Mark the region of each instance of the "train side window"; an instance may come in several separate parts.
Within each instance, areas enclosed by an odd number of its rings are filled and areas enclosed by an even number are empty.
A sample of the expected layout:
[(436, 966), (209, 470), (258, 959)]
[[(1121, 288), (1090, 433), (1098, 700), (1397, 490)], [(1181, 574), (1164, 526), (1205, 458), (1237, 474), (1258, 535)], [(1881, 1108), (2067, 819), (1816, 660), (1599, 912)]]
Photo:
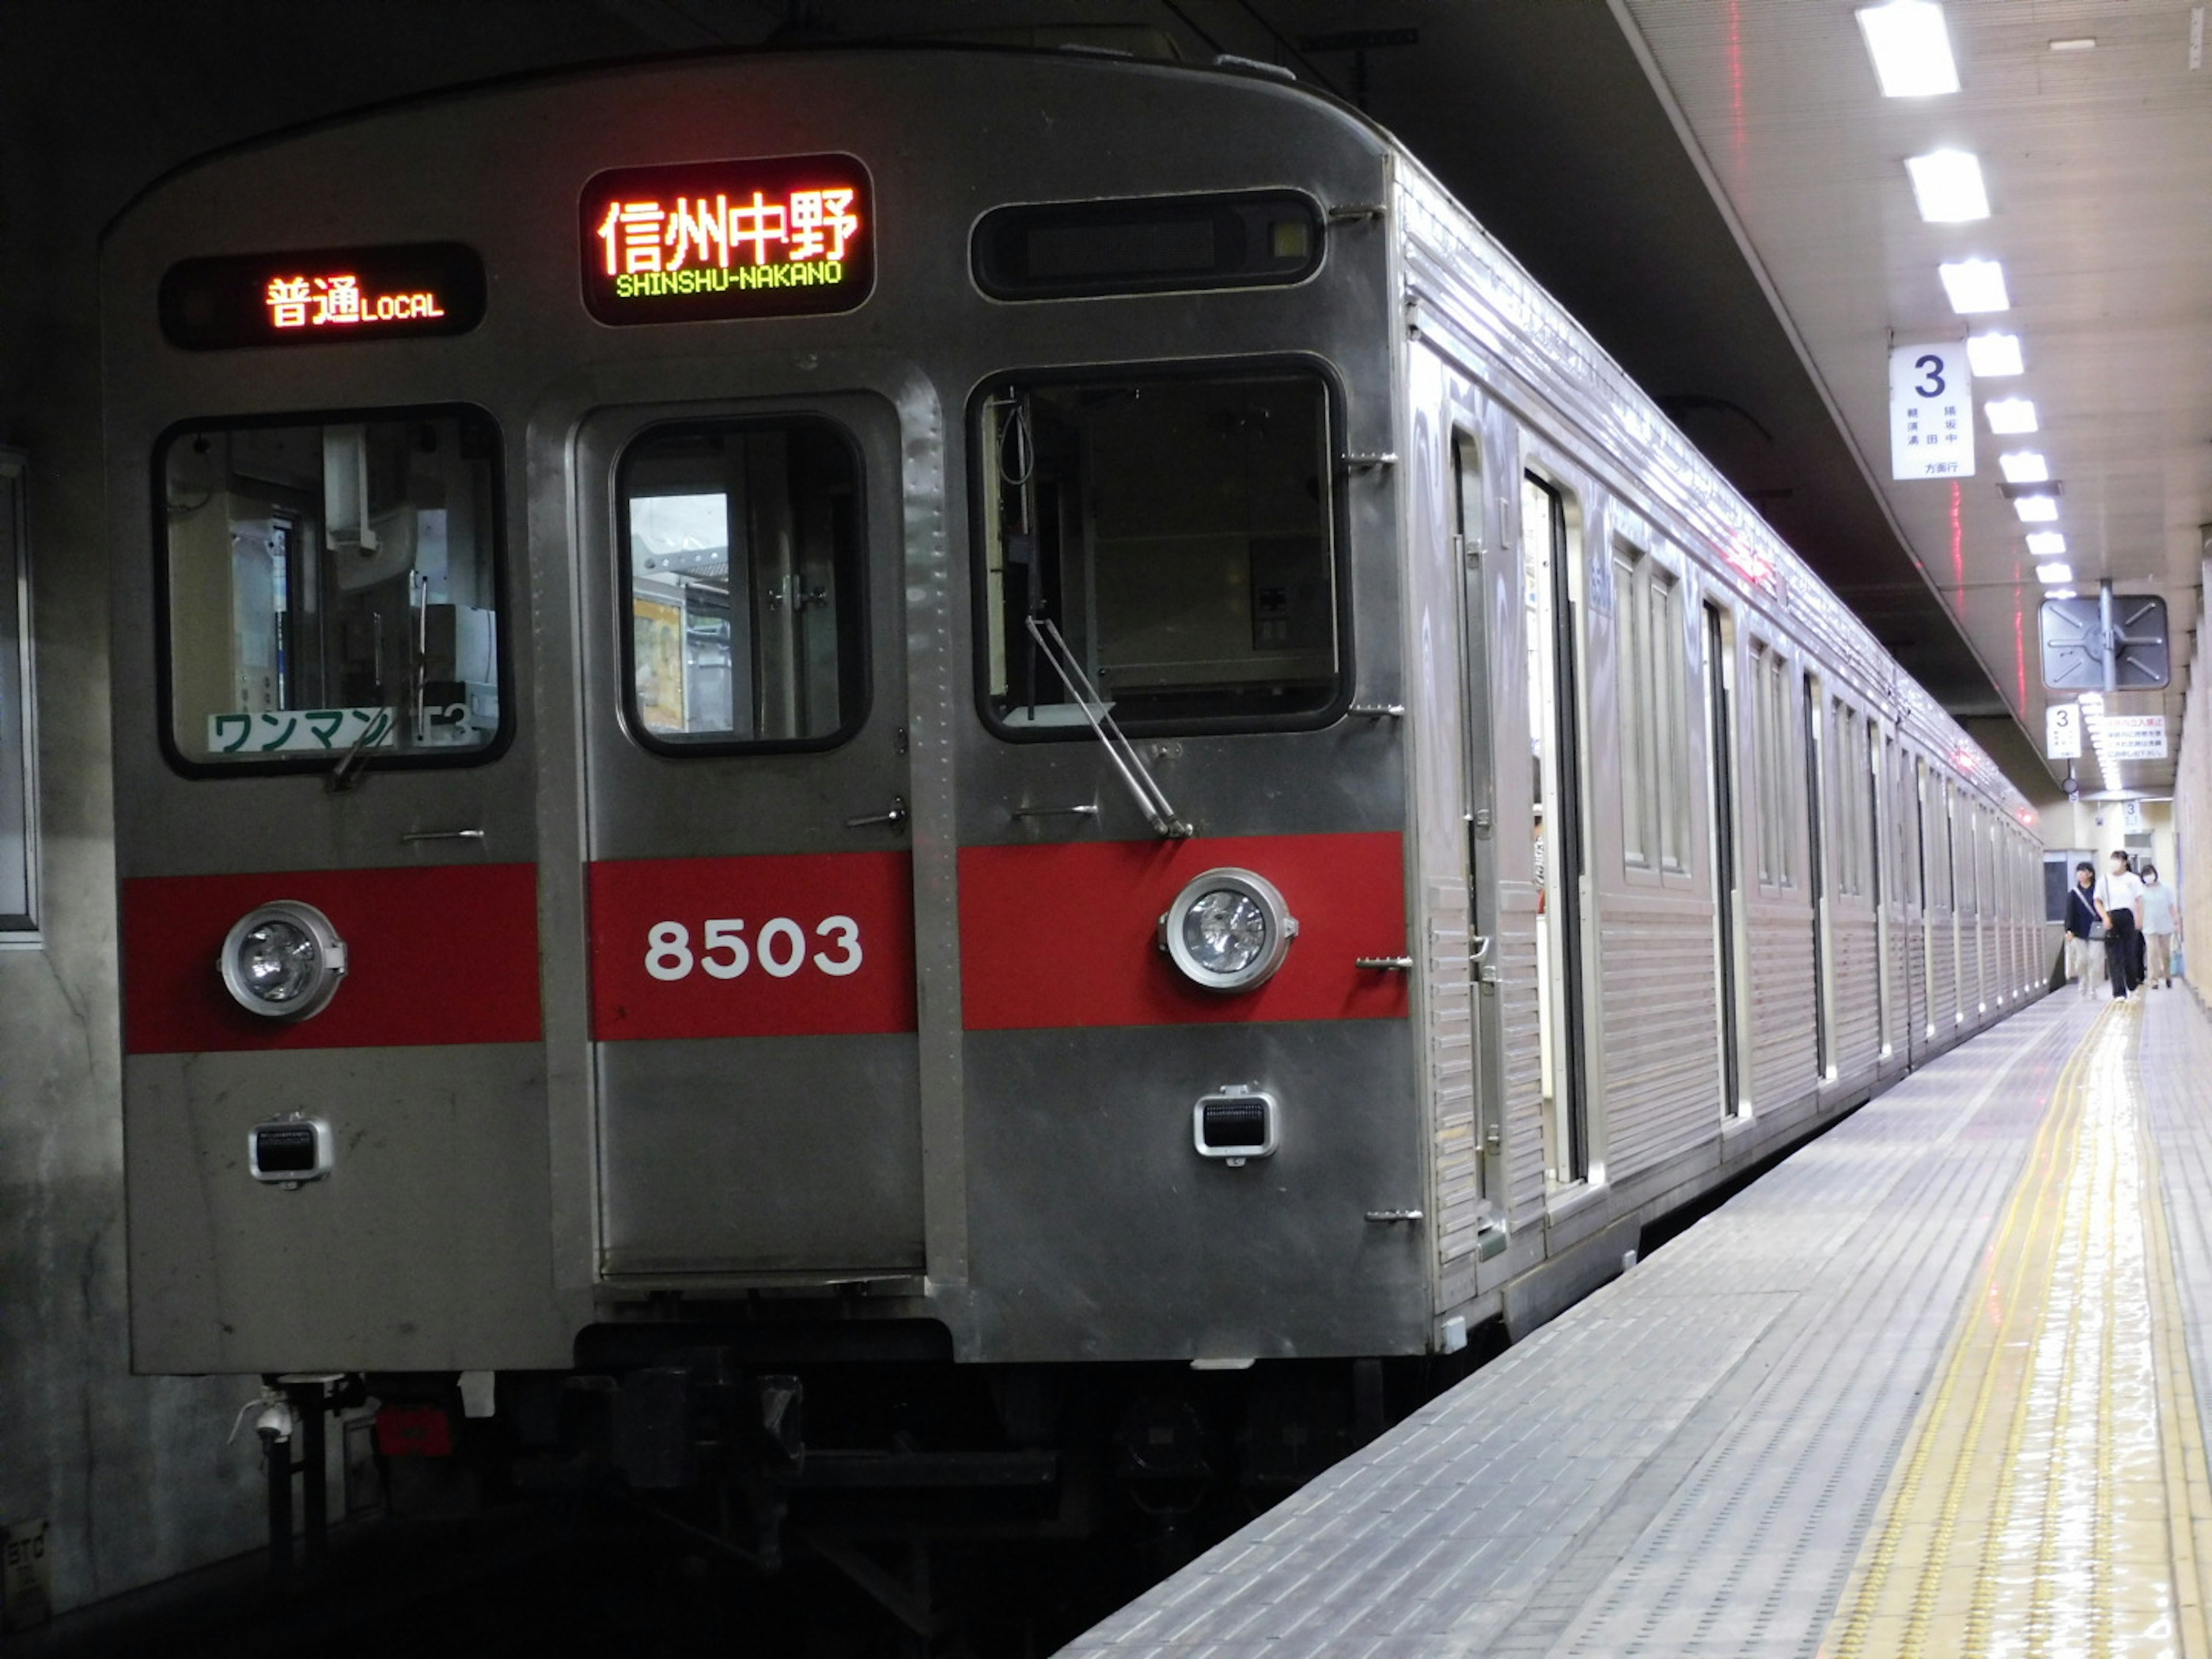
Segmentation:
[(190, 425), (168, 434), (155, 459), (163, 495), (168, 747), (187, 771), (224, 772), (483, 760), (496, 750), (506, 730), (505, 647), (501, 629), (499, 436), (481, 410), (450, 409)]
[(617, 468), (617, 511), (625, 563), (629, 730), (646, 747), (672, 753), (822, 750), (839, 744), (857, 731), (866, 715), (866, 591), (860, 459), (844, 430), (817, 416), (690, 423), (649, 430), (627, 448)]
[[(981, 669), (988, 720), (1012, 738), (1088, 732), (1082, 696), (1094, 695), (1129, 732), (1318, 726), (1334, 716), (1344, 696), (1344, 617), (1340, 597), (1329, 392), (1321, 376), (1308, 371), (1255, 368), (1200, 375), (1123, 374), (994, 383), (976, 402)], [(1090, 686), (1072, 688), (1062, 676), (1054, 632)]]
[(1680, 580), (1656, 559), (1634, 548), (1620, 547), (1613, 556), (1619, 652), (1617, 698), (1620, 707), (1625, 860), (1630, 866), (1685, 874), (1688, 811), (1685, 694), (1686, 653), (1681, 639), (1684, 622)]
[(1786, 887), (1795, 885), (1794, 842), (1790, 816), (1794, 808), (1790, 707), (1786, 661), (1772, 645), (1755, 641), (1753, 648), (1753, 684), (1759, 818), (1760, 880), (1767, 885)]
[(1839, 697), (1830, 701), (1831, 721), (1827, 746), (1830, 814), (1829, 838), (1835, 854), (1834, 890), (1840, 896), (1863, 896), (1863, 788), (1865, 781), (1861, 765), (1865, 752), (1857, 716)]
[(1619, 550), (1613, 559), (1616, 629), (1616, 696), (1620, 719), (1619, 738), (1620, 778), (1625, 862), (1632, 868), (1650, 868), (1655, 839), (1647, 781), (1654, 777), (1650, 693), (1650, 641), (1647, 636), (1645, 609), (1638, 596), (1638, 574), (1649, 561), (1633, 550)]

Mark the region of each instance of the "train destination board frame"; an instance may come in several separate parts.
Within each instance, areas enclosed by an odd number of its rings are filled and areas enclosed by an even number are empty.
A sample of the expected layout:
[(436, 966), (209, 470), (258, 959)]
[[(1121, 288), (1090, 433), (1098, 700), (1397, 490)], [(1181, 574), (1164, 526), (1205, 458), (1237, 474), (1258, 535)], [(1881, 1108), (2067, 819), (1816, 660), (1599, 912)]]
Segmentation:
[(419, 336), (452, 336), (476, 328), (486, 312), (487, 282), (482, 258), (463, 243), (437, 242), (298, 250), (186, 259), (169, 268), (160, 285), (158, 302), (161, 331), (172, 344), (192, 350), (324, 344)]
[(678, 164), (604, 172), (587, 181), (580, 198), (581, 288), (587, 311), (602, 323), (624, 325), (828, 314), (854, 310), (871, 295), (875, 276), (872, 190), (866, 167), (851, 155), (831, 154)]

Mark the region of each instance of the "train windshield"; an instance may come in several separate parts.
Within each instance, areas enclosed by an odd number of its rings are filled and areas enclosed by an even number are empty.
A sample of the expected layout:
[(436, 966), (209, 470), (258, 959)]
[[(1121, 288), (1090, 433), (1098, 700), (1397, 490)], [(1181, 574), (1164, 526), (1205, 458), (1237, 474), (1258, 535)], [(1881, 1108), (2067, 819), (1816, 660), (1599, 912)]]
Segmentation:
[(988, 711), (1000, 731), (1016, 737), (1085, 729), (1084, 700), (1095, 696), (1125, 729), (1152, 732), (1319, 724), (1340, 700), (1342, 655), (1328, 389), (1316, 374), (1278, 371), (1000, 383), (981, 400), (981, 531)]
[(329, 422), (203, 426), (171, 434), (157, 462), (165, 490), (170, 735), (175, 754), (193, 767), (352, 766), (405, 760), (481, 758), (501, 731), (502, 697), (497, 574), (497, 431), (480, 411), (461, 410)]

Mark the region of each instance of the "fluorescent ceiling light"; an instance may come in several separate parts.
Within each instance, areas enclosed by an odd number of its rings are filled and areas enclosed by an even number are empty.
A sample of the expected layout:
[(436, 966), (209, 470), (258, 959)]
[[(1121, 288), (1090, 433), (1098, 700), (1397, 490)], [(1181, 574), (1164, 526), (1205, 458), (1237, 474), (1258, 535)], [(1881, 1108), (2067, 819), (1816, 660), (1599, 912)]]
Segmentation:
[(2041, 453), (2031, 451), (2004, 453), (1997, 458), (2006, 482), (2013, 483), (2031, 483), (2048, 482), (2049, 473), (2046, 459)]
[(2056, 532), (2033, 532), (2026, 538), (2030, 555), (2039, 559), (2063, 556), (2066, 551), (2066, 539), (2063, 533)]
[(1960, 222), (1986, 218), (1990, 211), (1979, 161), (1971, 152), (1943, 150), (1910, 158), (1905, 161), (1922, 218), (1929, 222)]
[(2014, 499), (2014, 503), (2018, 518), (2024, 523), (2055, 523), (2058, 516), (2058, 504), (2055, 498), (2046, 495), (2023, 495)]
[(2063, 562), (2041, 564), (2035, 568), (2038, 580), (2047, 586), (2072, 582), (2073, 574), (2069, 565)]
[(1976, 377), (1997, 378), (2018, 375), (2025, 369), (2018, 336), (1999, 332), (1970, 337), (1966, 343), (1970, 368)]
[(2078, 590), (2069, 588), (2054, 588), (2047, 596), (2051, 599), (2066, 599), (2079, 598)]
[(2032, 433), (2039, 429), (2036, 409), (2032, 400), (2023, 398), (1990, 399), (1984, 406), (1991, 432), (2001, 434), (2013, 434)]
[(2055, 52), (2068, 52), (2094, 50), (2098, 44), (2095, 37), (2072, 37), (2051, 40), (2048, 44), (2049, 51)]
[(2009, 300), (2001, 263), (1994, 260), (1970, 258), (1939, 264), (1939, 275), (1954, 311), (1962, 314), (2002, 311), (2008, 308)]
[(1856, 14), (1884, 96), (1916, 97), (1955, 93), (1960, 83), (1941, 5), (1931, 0), (1887, 0), (1886, 3), (1859, 8)]

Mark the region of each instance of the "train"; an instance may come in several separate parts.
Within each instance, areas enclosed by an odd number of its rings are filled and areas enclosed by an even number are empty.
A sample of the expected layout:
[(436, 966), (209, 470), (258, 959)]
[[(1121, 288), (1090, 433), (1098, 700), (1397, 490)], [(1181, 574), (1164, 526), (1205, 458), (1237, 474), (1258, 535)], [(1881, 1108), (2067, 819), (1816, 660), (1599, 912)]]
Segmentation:
[(1121, 1513), (1169, 1530), (1222, 1495), (1278, 1496), (1413, 1407), (1486, 1341), (1524, 1334), (1622, 1269), (1645, 1226), (1715, 1192), (2044, 990), (2039, 845), (2027, 801), (1601, 349), (1388, 131), (1268, 64), (1146, 63), (1090, 50), (859, 47), (684, 57), (512, 80), (369, 111), (222, 151), (151, 185), (108, 228), (101, 259), (131, 1357), (137, 1371), (348, 1380), (371, 1400), (393, 1498), (463, 1467), (521, 1490), (607, 1486), (720, 1515), (757, 1559), (805, 1537), (1048, 1535)]

